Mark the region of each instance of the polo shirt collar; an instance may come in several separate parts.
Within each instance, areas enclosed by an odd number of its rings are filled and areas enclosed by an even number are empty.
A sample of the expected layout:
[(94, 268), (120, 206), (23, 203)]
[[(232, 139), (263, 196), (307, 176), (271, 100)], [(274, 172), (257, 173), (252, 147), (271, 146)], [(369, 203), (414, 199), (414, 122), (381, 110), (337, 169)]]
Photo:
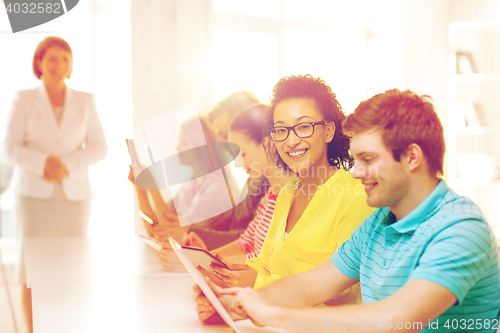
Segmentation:
[[(427, 217), (436, 207), (449, 190), (444, 180), (441, 180), (436, 187), (426, 199), (407, 215), (404, 218), (389, 225), (385, 228), (394, 229), (395, 232), (403, 234), (410, 232), (414, 232), (416, 229)], [(394, 216), (391, 212), (390, 214), (393, 220)]]

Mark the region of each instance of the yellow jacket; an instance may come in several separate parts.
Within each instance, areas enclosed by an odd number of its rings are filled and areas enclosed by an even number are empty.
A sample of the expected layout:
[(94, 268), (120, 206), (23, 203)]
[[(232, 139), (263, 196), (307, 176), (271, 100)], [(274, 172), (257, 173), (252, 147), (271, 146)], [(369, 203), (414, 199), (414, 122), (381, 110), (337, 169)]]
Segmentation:
[(287, 183), (280, 192), (276, 202), (273, 218), (260, 254), (255, 258), (249, 259), (246, 263), (259, 272), (253, 288), (260, 288), (273, 281), (285, 276), (302, 272), (317, 266), (329, 258), (352, 233), (375, 209), (370, 207), (366, 203), (366, 195), (361, 181), (353, 179), (350, 172), (339, 169), (326, 183), (320, 186), (295, 226), (285, 240), (285, 231), (288, 215), (299, 180), (298, 178)]

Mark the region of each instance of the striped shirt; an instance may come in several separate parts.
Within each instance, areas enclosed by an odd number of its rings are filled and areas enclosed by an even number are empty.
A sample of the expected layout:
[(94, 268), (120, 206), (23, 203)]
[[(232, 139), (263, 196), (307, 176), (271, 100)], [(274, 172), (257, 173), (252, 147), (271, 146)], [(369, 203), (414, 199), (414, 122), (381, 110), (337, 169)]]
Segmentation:
[(235, 242), (247, 253), (247, 259), (257, 257), (260, 252), (267, 234), (273, 215), (277, 197), (278, 195), (273, 193), (269, 190), (261, 200), (257, 209), (255, 218), (250, 222), (248, 227), (245, 231)]
[(416, 279), (430, 280), (447, 288), (457, 297), (458, 302), (431, 323), (433, 329), (427, 328), (423, 331), (441, 332), (448, 331), (455, 332), (471, 330), (467, 326), (469, 322), (482, 322), (475, 332), (496, 332), (500, 310), (500, 281), (497, 246), (495, 238), (479, 208), (469, 198), (457, 195), (443, 180), (417, 208), (398, 222), (388, 208), (378, 209), (363, 222), (332, 257), (333, 264), (347, 276), (360, 280), (363, 303), (379, 301), (393, 294), (407, 282)]

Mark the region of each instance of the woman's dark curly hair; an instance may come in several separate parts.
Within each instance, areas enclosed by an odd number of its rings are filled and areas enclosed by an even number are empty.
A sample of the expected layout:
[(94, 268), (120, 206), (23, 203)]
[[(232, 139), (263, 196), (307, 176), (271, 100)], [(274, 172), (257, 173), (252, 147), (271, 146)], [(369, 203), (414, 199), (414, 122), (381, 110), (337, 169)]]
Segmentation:
[[(330, 164), (338, 168), (342, 168), (348, 171), (354, 166), (354, 160), (349, 151), (351, 139), (349, 136), (345, 135), (342, 129), (342, 123), (346, 117), (342, 108), (330, 86), (321, 78), (314, 78), (312, 75), (308, 74), (281, 78), (274, 87), (270, 101), (270, 107), (265, 120), (265, 125), (267, 129), (274, 127), (274, 112), (277, 105), (284, 101), (296, 98), (303, 98), (313, 100), (318, 111), (323, 115), (324, 119), (330, 122), (334, 122), (336, 130), (332, 141), (328, 144), (327, 153)], [(267, 150), (270, 160), (275, 162), (277, 166), (283, 168), (287, 171), (291, 171), (288, 165), (283, 161), (276, 148), (274, 141), (270, 140)]]

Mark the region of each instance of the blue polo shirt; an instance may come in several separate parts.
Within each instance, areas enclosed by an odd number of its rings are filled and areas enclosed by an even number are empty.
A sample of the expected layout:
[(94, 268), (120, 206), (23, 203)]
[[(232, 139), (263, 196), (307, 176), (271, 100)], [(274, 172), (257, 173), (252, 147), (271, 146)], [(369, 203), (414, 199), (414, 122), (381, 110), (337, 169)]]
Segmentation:
[[(432, 322), (432, 327), (423, 330), (434, 332), (446, 331), (459, 332), (494, 332), (499, 327), (500, 299), (500, 278), (497, 245), (493, 234), (479, 208), (469, 198), (457, 195), (453, 190), (449, 189), (444, 181), (440, 181), (436, 188), (421, 204), (399, 222), (388, 208), (378, 209), (372, 214), (357, 228), (352, 235), (332, 256), (332, 260), (336, 267), (347, 276), (360, 280), (362, 299), (364, 303), (379, 301), (393, 294), (407, 282), (416, 279), (430, 280), (445, 287), (456, 295), (458, 302)], [(474, 326), (469, 325), (474, 320)]]

